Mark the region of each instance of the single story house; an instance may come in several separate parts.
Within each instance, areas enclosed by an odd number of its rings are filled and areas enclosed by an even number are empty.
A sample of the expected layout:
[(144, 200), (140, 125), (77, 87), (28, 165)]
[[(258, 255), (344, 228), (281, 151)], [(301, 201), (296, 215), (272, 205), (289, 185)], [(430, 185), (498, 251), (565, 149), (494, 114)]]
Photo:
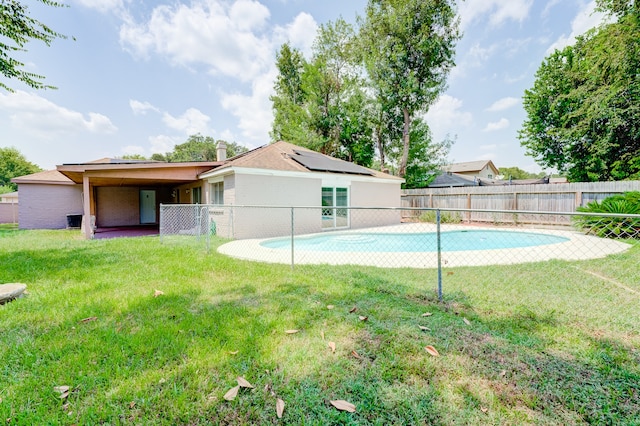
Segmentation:
[[(319, 232), (323, 230), (354, 228), (395, 224), (400, 223), (400, 211), (367, 210), (366, 207), (400, 207), (400, 196), (403, 179), (328, 156), (285, 142), (280, 141), (254, 150), (231, 159), (223, 165), (201, 174), (199, 178), (204, 180), (207, 203), (217, 205), (252, 206), (245, 208), (225, 209), (214, 212), (217, 232), (233, 238), (264, 237), (286, 235), (291, 232), (290, 210), (276, 210), (257, 206), (306, 207), (310, 209), (296, 209), (296, 228), (294, 232), (298, 234)], [(358, 207), (362, 209), (342, 209), (338, 207)]]
[[(150, 161), (111, 159), (103, 159), (81, 164), (64, 164), (53, 170), (20, 177), (11, 180), (19, 185), (21, 199), (19, 210), (19, 228), (24, 229), (58, 229), (70, 226), (69, 218), (81, 217), (83, 231), (88, 239), (96, 228), (116, 227), (158, 224), (158, 204), (163, 203), (183, 203), (202, 202), (197, 197), (198, 191), (191, 192), (189, 188), (201, 186), (197, 175), (223, 163), (215, 162), (170, 163)], [(86, 223), (86, 218), (91, 218), (90, 222)], [(73, 227), (80, 225), (73, 223)]]
[[(318, 207), (366, 207), (379, 206), (400, 207), (400, 187), (403, 179), (362, 167), (284, 142), (276, 142), (226, 160), (224, 146), (218, 148), (218, 161), (210, 162), (171, 163), (141, 160), (104, 159), (86, 163), (59, 165), (55, 170), (14, 178), (20, 190), (19, 225), (20, 229), (56, 229), (68, 227), (70, 219), (81, 218), (83, 233), (89, 239), (98, 228), (147, 225), (159, 225), (159, 204), (197, 204), (269, 206), (307, 206), (316, 208), (299, 214), (300, 232), (400, 223), (400, 211), (389, 211), (382, 215), (335, 208), (322, 209), (321, 215)], [(244, 238), (264, 233), (271, 228), (271, 235), (281, 235), (284, 213), (269, 218), (264, 212), (247, 209), (222, 210), (216, 208), (212, 211), (221, 231), (226, 220), (234, 238)]]
[(456, 163), (449, 165), (444, 168), (444, 171), (456, 174), (480, 178), (493, 179), (499, 175), (499, 169), (495, 166), (491, 160), (479, 160), (477, 161)]

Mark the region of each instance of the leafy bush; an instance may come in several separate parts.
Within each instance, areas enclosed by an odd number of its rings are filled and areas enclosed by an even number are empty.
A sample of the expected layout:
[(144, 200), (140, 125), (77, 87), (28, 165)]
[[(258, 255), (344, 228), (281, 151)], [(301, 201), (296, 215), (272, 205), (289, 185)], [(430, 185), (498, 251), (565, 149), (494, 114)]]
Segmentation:
[[(451, 212), (441, 211), (440, 218), (440, 223), (458, 223), (462, 222), (462, 215), (458, 212)], [(421, 222), (425, 222), (436, 223), (436, 211), (432, 210), (428, 210), (421, 214), (418, 219)]]
[[(590, 216), (576, 216), (573, 221), (575, 226), (588, 233), (592, 233), (600, 237), (615, 238), (631, 238), (640, 239), (640, 218), (618, 217)], [(612, 196), (605, 199), (601, 202), (595, 201), (588, 203), (586, 207), (578, 207), (577, 211), (581, 212), (611, 214), (619, 214), (636, 215), (640, 214), (640, 192), (636, 191)]]

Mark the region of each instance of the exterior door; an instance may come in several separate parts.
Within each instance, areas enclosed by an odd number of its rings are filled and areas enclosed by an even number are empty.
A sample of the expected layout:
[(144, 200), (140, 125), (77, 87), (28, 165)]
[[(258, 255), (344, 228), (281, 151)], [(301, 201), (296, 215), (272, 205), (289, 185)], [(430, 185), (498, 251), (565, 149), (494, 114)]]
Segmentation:
[(349, 207), (348, 194), (348, 189), (346, 188), (322, 187), (322, 229), (330, 229), (347, 228), (350, 226), (349, 219), (349, 212), (347, 208), (328, 208), (331, 207)]
[(156, 190), (140, 190), (140, 224), (156, 224)]

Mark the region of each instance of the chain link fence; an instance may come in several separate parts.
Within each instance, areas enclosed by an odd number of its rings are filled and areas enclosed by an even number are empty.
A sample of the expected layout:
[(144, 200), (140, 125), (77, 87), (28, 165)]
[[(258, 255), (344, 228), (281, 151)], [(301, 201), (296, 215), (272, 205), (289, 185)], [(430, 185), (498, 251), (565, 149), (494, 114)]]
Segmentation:
[[(631, 246), (626, 240), (640, 240), (640, 215), (604, 214), (570, 212), (558, 213), (549, 212), (413, 208), (411, 222), (404, 219), (407, 208), (299, 207), (185, 205), (162, 205), (160, 211), (160, 238), (162, 243), (179, 243), (200, 244), (208, 250), (214, 245), (218, 252), (242, 259), (289, 264), (293, 267), (298, 264), (350, 264), (389, 268), (436, 268), (441, 272), (443, 268), (514, 264), (554, 260), (580, 260), (600, 258), (627, 250)], [(483, 221), (468, 221), (471, 214), (483, 217)]]

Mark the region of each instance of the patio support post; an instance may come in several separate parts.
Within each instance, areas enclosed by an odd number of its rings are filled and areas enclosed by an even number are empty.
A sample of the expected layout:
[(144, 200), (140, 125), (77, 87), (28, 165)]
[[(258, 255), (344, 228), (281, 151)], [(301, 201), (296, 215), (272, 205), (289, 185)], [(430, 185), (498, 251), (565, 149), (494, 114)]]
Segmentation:
[(91, 239), (93, 235), (93, 230), (91, 224), (91, 200), (92, 196), (90, 183), (89, 178), (85, 173), (83, 176), (83, 204), (84, 226), (84, 233), (86, 239)]

